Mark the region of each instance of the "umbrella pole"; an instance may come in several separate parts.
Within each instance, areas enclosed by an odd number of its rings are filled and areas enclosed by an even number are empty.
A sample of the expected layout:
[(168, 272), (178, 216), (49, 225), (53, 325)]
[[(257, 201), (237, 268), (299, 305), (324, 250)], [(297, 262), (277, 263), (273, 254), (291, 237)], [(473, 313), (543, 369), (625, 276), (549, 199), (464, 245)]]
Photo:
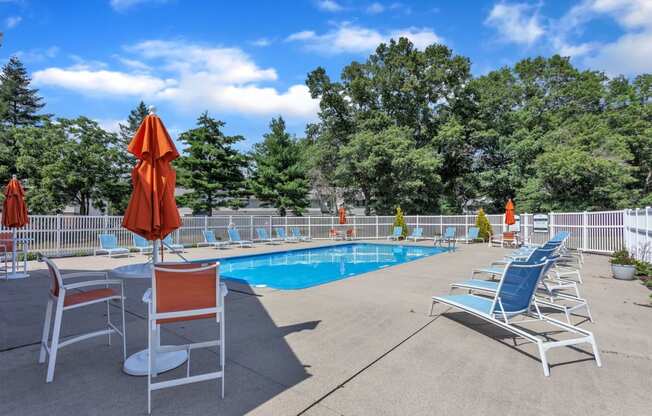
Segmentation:
[(159, 251), (160, 241), (161, 240), (157, 239), (153, 241), (152, 260), (153, 264), (156, 264), (160, 262), (159, 259)]
[(17, 264), (16, 257), (17, 253), (16, 244), (16, 229), (14, 226), (12, 229), (12, 274), (15, 276), (17, 272), (16, 270)]

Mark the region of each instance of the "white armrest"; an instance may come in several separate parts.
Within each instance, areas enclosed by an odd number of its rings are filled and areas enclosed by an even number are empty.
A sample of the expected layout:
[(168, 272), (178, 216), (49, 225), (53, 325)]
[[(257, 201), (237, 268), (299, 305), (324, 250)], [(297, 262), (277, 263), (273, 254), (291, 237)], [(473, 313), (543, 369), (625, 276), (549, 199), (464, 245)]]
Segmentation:
[(87, 277), (97, 277), (108, 278), (108, 273), (104, 271), (87, 271), (85, 272), (79, 272), (63, 274), (61, 275), (62, 279), (72, 278)]
[(63, 286), (66, 290), (79, 288), (91, 286), (101, 286), (109, 284), (116, 285), (122, 285), (122, 280), (116, 279), (108, 279), (104, 280), (97, 280), (87, 281), (69, 284)]

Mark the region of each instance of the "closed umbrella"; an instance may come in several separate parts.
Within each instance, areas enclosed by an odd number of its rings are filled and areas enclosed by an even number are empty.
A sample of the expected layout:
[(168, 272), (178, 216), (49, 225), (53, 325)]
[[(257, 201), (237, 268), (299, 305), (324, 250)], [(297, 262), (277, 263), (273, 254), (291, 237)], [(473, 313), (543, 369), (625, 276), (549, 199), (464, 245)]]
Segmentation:
[(512, 225), (516, 223), (515, 216), (515, 207), (510, 197), (505, 207), (505, 224), (509, 226), (510, 225)]
[(346, 211), (344, 207), (340, 207), (339, 210), (339, 224), (346, 224)]
[(138, 161), (132, 172), (132, 179), (133, 191), (123, 219), (122, 226), (143, 237), (154, 242), (154, 262), (157, 262), (157, 248), (159, 241), (181, 226), (181, 219), (178, 212), (175, 199), (176, 173), (170, 163), (180, 156), (178, 151), (159, 117), (154, 114), (149, 114), (143, 121), (128, 147), (128, 151), (137, 157)]
[(24, 191), (19, 181), (17, 179), (15, 174), (6, 186), (4, 195), (2, 224), (6, 228), (11, 228), (12, 232), (10, 236), (4, 233), (0, 238), (0, 244), (3, 244), (6, 248), (12, 252), (12, 272), (7, 276), (10, 278), (23, 278), (28, 276), (26, 273), (26, 257), (24, 260), (25, 264), (23, 273), (18, 273), (17, 268), (17, 241), (16, 234), (17, 228), (21, 228), (29, 223), (27, 208), (24, 198)]

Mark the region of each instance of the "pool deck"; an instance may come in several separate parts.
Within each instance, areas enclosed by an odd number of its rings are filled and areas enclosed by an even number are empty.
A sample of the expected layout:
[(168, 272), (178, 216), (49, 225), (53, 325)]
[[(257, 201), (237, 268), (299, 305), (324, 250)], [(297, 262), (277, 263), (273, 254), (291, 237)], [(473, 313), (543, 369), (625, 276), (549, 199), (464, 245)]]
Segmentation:
[[(476, 244), (462, 246), (457, 250), (299, 291), (283, 291), (228, 282), (226, 335), (227, 339), (226, 398), (220, 399), (215, 381), (153, 392), (153, 415), (418, 415), (541, 415), (645, 415), (650, 413), (650, 382), (652, 378), (652, 313), (647, 290), (639, 283), (612, 280), (606, 256), (587, 255), (583, 273), (582, 295), (589, 300), (595, 323), (584, 322), (579, 325), (594, 332), (602, 355), (603, 367), (598, 369), (585, 348), (558, 348), (550, 351), (551, 377), (545, 378), (533, 344), (513, 343), (511, 336), (463, 313), (439, 305), (429, 317), (430, 295), (448, 293), (448, 284), (469, 277), (471, 269), (501, 257), (507, 250)], [(59, 351), (54, 383), (45, 384), (45, 366), (37, 364), (38, 346), (49, 282), (42, 264), (33, 262), (31, 277), (22, 280), (0, 281), (0, 415), (146, 415), (146, 379), (125, 375), (121, 370), (121, 352), (117, 340), (110, 348), (103, 337), (71, 345)], [(148, 284), (148, 279), (126, 280), (128, 355), (146, 346), (146, 308), (140, 299)], [(125, 264), (145, 261), (142, 255), (127, 258), (81, 257), (54, 260), (65, 272), (109, 269)], [(99, 305), (64, 314), (63, 335), (71, 335), (103, 326), (105, 309)], [(203, 322), (169, 324), (162, 334), (163, 343), (204, 340), (215, 331), (215, 323)], [(210, 248), (189, 249), (185, 256), (196, 259), (324, 245), (326, 241), (216, 251)], [(212, 371), (218, 361), (214, 351), (193, 351), (191, 368), (195, 372)], [(185, 366), (166, 374), (185, 375)]]

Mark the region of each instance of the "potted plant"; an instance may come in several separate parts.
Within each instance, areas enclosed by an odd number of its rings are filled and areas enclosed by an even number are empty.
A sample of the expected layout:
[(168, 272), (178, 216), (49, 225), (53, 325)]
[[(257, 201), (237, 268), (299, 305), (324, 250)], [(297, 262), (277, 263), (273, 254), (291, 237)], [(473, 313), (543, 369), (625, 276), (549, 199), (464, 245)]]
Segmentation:
[(633, 280), (636, 272), (636, 259), (632, 258), (629, 253), (626, 249), (622, 249), (613, 253), (611, 259), (611, 267), (614, 278), (621, 280)]

